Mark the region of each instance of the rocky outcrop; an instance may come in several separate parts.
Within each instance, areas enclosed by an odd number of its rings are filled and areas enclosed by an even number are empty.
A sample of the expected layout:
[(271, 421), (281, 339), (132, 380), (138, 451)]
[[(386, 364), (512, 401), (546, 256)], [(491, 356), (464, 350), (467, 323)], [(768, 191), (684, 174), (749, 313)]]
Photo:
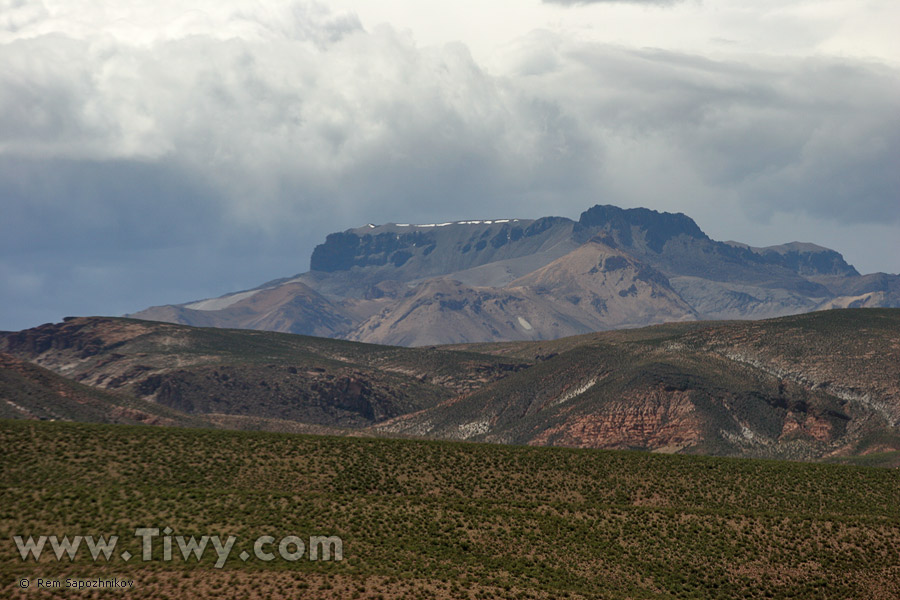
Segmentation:
[(673, 452), (698, 445), (703, 439), (702, 420), (686, 391), (666, 390), (659, 387), (640, 394), (632, 393), (614, 401), (606, 403), (596, 412), (574, 415), (544, 430), (529, 441), (529, 445), (555, 445), (586, 448), (626, 449), (649, 449)]
[(604, 238), (613, 240), (615, 245), (625, 248), (631, 248), (642, 245), (658, 254), (662, 252), (667, 242), (679, 236), (684, 236), (701, 240), (709, 240), (692, 219), (681, 213), (662, 213), (644, 208), (624, 209), (609, 205), (597, 205), (582, 213), (574, 229), (575, 234), (586, 240), (599, 234)]
[(310, 270), (314, 272), (331, 273), (355, 270), (369, 274), (390, 273), (390, 279), (408, 280), (429, 276), (441, 276), (495, 262), (538, 253), (570, 236), (574, 223), (568, 219), (549, 217), (536, 220), (509, 219), (414, 225), (408, 224), (373, 225), (327, 235), (325, 242), (314, 249), (310, 263)]
[(803, 276), (830, 276), (853, 277), (859, 276), (858, 271), (844, 260), (841, 254), (833, 250), (811, 244), (794, 242), (777, 246), (758, 248), (751, 248), (752, 251), (762, 256), (765, 261), (770, 264), (783, 266)]

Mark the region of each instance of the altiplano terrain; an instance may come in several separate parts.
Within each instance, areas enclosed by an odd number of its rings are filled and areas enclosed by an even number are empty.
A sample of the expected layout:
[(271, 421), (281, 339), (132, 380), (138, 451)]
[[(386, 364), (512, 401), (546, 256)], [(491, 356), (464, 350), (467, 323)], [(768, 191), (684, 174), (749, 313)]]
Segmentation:
[(853, 460), (858, 457), (895, 465), (900, 457), (900, 309), (839, 309), (759, 321), (703, 322), (691, 321), (541, 341), (406, 348), (271, 332), (206, 328), (121, 318), (71, 318), (61, 323), (0, 335), (5, 416), (13, 418), (207, 425), (211, 427), (357, 435), (416, 437), (522, 444), (812, 460)]
[[(611, 451), (168, 428), (0, 420), (0, 444), (17, 450), (0, 455), (0, 581), (0, 596), (25, 600), (50, 593), (17, 587), (19, 579), (115, 578), (135, 581), (134, 588), (120, 595), (140, 599), (177, 598), (256, 600), (283, 597), (393, 599), (501, 600), (569, 598), (575, 600), (767, 599), (800, 600), (892, 599), (900, 596), (900, 470), (850, 466)], [(110, 560), (92, 561), (84, 546), (71, 563), (46, 551), (39, 562), (20, 560), (12, 535), (118, 535), (118, 547)], [(243, 560), (238, 556), (262, 536), (337, 536), (342, 542), (343, 560)], [(149, 562), (141, 560), (136, 528), (170, 526), (173, 536), (235, 536), (231, 554), (216, 568), (217, 555), (209, 547), (201, 560), (185, 560), (174, 542), (171, 560), (165, 560), (161, 538), (156, 536)], [(136, 556), (126, 562), (118, 555), (125, 549)], [(58, 595), (84, 597), (64, 589)]]

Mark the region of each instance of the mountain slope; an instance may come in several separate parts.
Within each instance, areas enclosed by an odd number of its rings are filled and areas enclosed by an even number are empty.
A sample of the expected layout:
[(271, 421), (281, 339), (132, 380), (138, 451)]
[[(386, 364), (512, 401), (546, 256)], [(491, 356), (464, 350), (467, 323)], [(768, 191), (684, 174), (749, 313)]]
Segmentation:
[(679, 325), (589, 335), (569, 340), (524, 345), (515, 343), (477, 348), (510, 356), (537, 355), (549, 357), (529, 369), (470, 394), (453, 398), (430, 409), (399, 417), (375, 427), (379, 432), (506, 443), (636, 449), (808, 459), (900, 449), (900, 310), (879, 309), (824, 312), (752, 323)]
[(581, 246), (543, 267), (510, 282), (502, 288), (470, 287), (450, 279), (432, 279), (418, 286), (398, 302), (387, 307), (365, 321), (346, 337), (361, 341), (415, 346), (489, 341), (499, 339), (552, 339), (616, 327), (638, 326), (649, 321), (682, 321), (696, 318), (696, 313), (676, 293), (662, 274), (595, 240)]
[(572, 252), (548, 265), (510, 283), (508, 287), (529, 289), (542, 296), (551, 298), (554, 305), (579, 307), (595, 319), (585, 331), (609, 329), (615, 327), (631, 327), (655, 321), (678, 321), (695, 319), (697, 315), (671, 287), (667, 278), (659, 272), (624, 253), (606, 245), (598, 238), (594, 238)]
[(126, 319), (96, 318), (69, 318), (65, 322), (2, 335), (0, 350), (51, 370), (81, 384), (121, 393), (206, 420), (229, 415), (232, 423), (256, 419), (330, 427), (359, 428), (410, 411), (425, 408), (441, 400), (482, 386), (486, 382), (528, 365), (522, 361), (511, 364), (501, 358), (464, 352), (435, 351), (369, 346), (350, 342), (266, 332), (209, 329)]
[(208, 421), (124, 394), (110, 392), (74, 382), (51, 371), (4, 353), (0, 353), (0, 418), (73, 421), (129, 424), (174, 425), (198, 427), (211, 425)]

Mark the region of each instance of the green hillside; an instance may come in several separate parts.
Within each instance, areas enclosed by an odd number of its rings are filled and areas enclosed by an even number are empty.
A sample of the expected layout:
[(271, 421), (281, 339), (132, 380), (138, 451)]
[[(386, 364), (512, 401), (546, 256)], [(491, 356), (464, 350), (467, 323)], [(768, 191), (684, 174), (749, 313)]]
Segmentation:
[(411, 349), (271, 332), (203, 328), (118, 318), (67, 318), (63, 323), (49, 324), (21, 332), (0, 334), (0, 350), (22, 361), (31, 361), (79, 383), (120, 393), (227, 427), (295, 430), (299, 427), (359, 428), (402, 414), (425, 408), (527, 367), (529, 363), (480, 354), (439, 349)]
[[(16, 588), (20, 578), (116, 578), (136, 580), (130, 598), (601, 598), (605, 599), (744, 598), (895, 598), (900, 596), (900, 470), (627, 452), (165, 428), (14, 421), (0, 423), (0, 441), (7, 450), (0, 459), (0, 528), (4, 597), (29, 598), (40, 592)], [(217, 570), (213, 551), (201, 561), (163, 560), (158, 538), (153, 560), (92, 561), (86, 552), (60, 562), (47, 552), (39, 563), (19, 560), (13, 535), (120, 535), (122, 546), (137, 556), (141, 551), (135, 528), (169, 526), (175, 535), (236, 535), (235, 551), (249, 548), (260, 535), (339, 536), (343, 543), (343, 561), (242, 561), (233, 555)], [(44, 593), (70, 598), (74, 592), (63, 589)]]

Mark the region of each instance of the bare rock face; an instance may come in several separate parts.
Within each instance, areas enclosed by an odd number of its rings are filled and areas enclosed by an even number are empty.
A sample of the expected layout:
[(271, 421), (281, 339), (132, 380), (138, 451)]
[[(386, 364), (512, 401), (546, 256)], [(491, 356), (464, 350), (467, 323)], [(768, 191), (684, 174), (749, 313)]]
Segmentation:
[(606, 245), (598, 238), (594, 238), (572, 252), (548, 265), (510, 283), (509, 288), (522, 288), (540, 296), (551, 298), (554, 305), (563, 307), (588, 325), (588, 331), (638, 326), (650, 322), (693, 320), (698, 316), (670, 285), (667, 277), (652, 267), (635, 259), (629, 255)]
[(308, 272), (221, 297), (171, 306), (153, 307), (130, 316), (191, 325), (269, 330), (406, 346), (506, 340), (546, 340), (586, 332), (695, 319), (760, 319), (840, 307), (900, 307), (900, 276), (887, 274), (860, 275), (838, 252), (813, 244), (796, 242), (764, 248), (711, 240), (688, 215), (597, 205), (584, 212), (577, 221), (564, 218), (476, 220), (447, 223), (369, 225), (328, 235), (313, 252)]
[(555, 445), (615, 449), (644, 448), (674, 452), (698, 445), (703, 439), (702, 419), (691, 400), (689, 392), (666, 390), (659, 387), (642, 393), (631, 393), (621, 399), (607, 403), (598, 412), (575, 416), (543, 431), (528, 442), (532, 445)]

